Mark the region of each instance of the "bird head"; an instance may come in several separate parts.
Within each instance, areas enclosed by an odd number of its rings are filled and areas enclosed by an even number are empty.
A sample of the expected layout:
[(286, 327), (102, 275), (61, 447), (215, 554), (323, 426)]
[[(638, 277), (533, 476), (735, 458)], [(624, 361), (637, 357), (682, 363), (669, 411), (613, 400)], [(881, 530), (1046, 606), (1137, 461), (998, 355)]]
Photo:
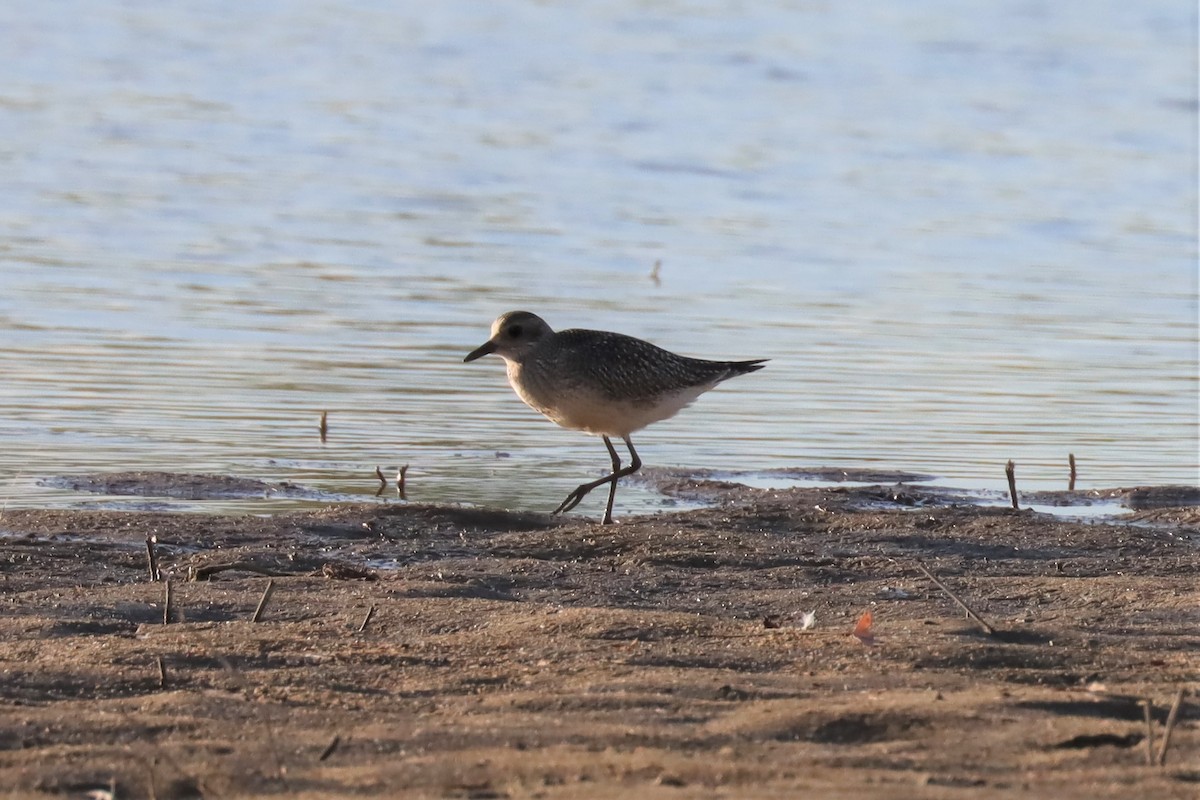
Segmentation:
[(464, 357), (464, 362), (470, 362), (489, 354), (496, 354), (508, 360), (519, 361), (524, 353), (535, 344), (553, 333), (552, 329), (537, 315), (524, 311), (514, 311), (503, 314), (492, 323), (490, 339)]

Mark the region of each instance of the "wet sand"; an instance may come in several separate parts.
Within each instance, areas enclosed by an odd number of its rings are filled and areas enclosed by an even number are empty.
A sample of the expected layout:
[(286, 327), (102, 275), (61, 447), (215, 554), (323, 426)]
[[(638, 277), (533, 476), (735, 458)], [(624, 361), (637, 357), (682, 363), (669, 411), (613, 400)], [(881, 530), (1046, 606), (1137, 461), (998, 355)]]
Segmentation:
[[(1200, 790), (1200, 514), (1192, 490), (1146, 488), (1039, 498), (1048, 505), (1113, 497), (1142, 510), (1086, 524), (1035, 512), (971, 506), (919, 485), (773, 490), (650, 472), (664, 492), (714, 502), (706, 509), (632, 518), (605, 527), (583, 517), (399, 504), (344, 505), (272, 516), (145, 512), (7, 510), (0, 518), (0, 669), (0, 784), (10, 797), (77, 796), (115, 784), (119, 798), (350, 797), (556, 798), (665, 797), (986, 798), (1022, 794), (1063, 798), (1188, 797)], [(1191, 689), (1174, 726), (1164, 767), (1148, 766), (1142, 698), (1152, 700), (1155, 753), (1178, 688)], [(989, 635), (921, 571), (924, 565), (991, 627)], [(153, 536), (161, 580), (151, 580), (145, 541)], [(869, 637), (851, 633), (868, 609), (873, 619)], [(274, 587), (257, 623), (251, 621), (269, 580)], [(165, 580), (171, 580), (171, 607), (164, 625)]]

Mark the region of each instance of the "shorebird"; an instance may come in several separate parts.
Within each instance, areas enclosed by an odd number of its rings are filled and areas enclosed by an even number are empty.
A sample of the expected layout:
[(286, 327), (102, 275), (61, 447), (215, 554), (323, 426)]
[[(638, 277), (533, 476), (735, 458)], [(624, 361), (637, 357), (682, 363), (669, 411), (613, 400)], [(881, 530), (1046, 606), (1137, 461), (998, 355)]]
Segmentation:
[[(649, 425), (671, 417), (706, 392), (727, 379), (761, 369), (766, 359), (743, 361), (712, 361), (677, 355), (645, 341), (618, 333), (578, 329), (555, 332), (543, 319), (527, 311), (511, 311), (492, 322), (490, 339), (463, 358), (466, 363), (493, 353), (505, 359), (509, 383), (524, 403), (560, 426), (601, 436), (611, 457), (612, 473), (602, 478), (579, 485), (552, 513), (572, 511), (591, 490), (608, 483), (611, 487), (602, 524), (611, 524), (617, 480), (634, 473), (643, 465), (629, 436)], [(623, 439), (632, 462), (624, 468), (610, 437)]]

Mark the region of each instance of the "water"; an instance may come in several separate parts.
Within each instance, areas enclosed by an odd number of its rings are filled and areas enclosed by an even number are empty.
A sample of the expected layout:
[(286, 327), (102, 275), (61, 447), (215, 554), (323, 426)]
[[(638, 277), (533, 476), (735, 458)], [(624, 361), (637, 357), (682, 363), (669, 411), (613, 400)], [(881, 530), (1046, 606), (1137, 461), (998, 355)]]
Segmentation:
[[(1003, 462), (1016, 459), (1021, 488), (1065, 488), (1067, 453), (1077, 454), (1081, 487), (1198, 481), (1196, 15), (1193, 4), (1097, 2), (961, 4), (935, 1), (883, 5), (795, 2), (748, 6), (627, 0), (560, 5), (528, 2), (354, 3), (98, 4), (68, 1), (0, 7), (9, 52), (0, 103), (0, 496), (9, 508), (97, 502), (39, 484), (46, 475), (132, 468), (221, 472), (371, 497), (374, 467), (409, 464), (409, 499), (547, 509), (608, 464), (600, 441), (553, 427), (515, 400), (497, 359), (461, 364), (499, 312), (524, 307), (557, 326), (619, 329), (693, 356), (773, 359), (766, 370), (727, 384), (636, 439), (647, 464), (753, 470), (789, 466), (857, 466), (933, 472), (949, 484), (1003, 488)], [(657, 507), (657, 497), (631, 486), (618, 500), (624, 510)], [(330, 440), (316, 436), (320, 411), (329, 410)], [(243, 502), (208, 507), (286, 507)], [(661, 286), (648, 276), (661, 259)]]

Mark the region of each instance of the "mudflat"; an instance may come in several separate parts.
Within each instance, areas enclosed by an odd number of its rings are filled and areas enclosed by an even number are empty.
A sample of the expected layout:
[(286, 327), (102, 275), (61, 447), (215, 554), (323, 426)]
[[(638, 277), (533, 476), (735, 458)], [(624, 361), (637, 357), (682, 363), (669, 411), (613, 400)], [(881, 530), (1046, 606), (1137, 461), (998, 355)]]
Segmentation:
[[(99, 789), (119, 798), (360, 797), (536, 798), (986, 798), (1016, 795), (1060, 798), (1197, 797), (1200, 787), (1200, 516), (1192, 489), (1113, 490), (1141, 510), (1093, 522), (966, 504), (909, 485), (760, 491), (718, 481), (659, 475), (664, 492), (708, 498), (708, 508), (627, 519), (606, 527), (585, 518), (413, 504), (346, 504), (273, 516), (123, 511), (7, 510), (0, 519), (0, 796), (16, 798), (82, 796)], [(1178, 690), (1188, 690), (1173, 719), (1162, 766), (1155, 765)]]

